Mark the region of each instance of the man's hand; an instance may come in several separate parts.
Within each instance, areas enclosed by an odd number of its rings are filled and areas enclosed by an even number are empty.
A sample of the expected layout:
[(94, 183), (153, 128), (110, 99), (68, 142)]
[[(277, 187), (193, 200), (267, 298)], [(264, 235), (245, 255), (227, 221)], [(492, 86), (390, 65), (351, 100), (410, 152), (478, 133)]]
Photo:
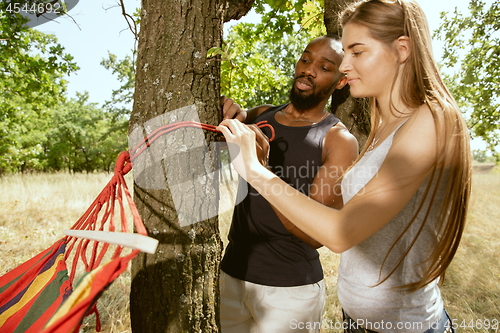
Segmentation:
[[(247, 124), (248, 128), (254, 131), (256, 135), (256, 146), (257, 156), (259, 161), (263, 166), (268, 167), (270, 145), (269, 147), (269, 139), (260, 129), (257, 125), (253, 124)], [(223, 119), (236, 119), (244, 123), (247, 118), (248, 113), (240, 108), (240, 106), (231, 99), (221, 95), (221, 102), (223, 109)], [(253, 108), (252, 114), (255, 116), (253, 118), (268, 109), (272, 105), (264, 105)]]
[(237, 119), (243, 122), (246, 120), (247, 116), (247, 112), (241, 109), (239, 105), (234, 102), (235, 101), (230, 98), (228, 98), (224, 96), (221, 96), (221, 103), (223, 110), (223, 120), (226, 119)]
[(269, 139), (261, 130), (258, 126), (254, 124), (249, 124), (251, 125), (246, 125), (255, 132), (256, 136), (256, 146), (257, 156), (259, 161), (263, 166), (267, 168), (268, 166), (270, 146), (269, 143)]

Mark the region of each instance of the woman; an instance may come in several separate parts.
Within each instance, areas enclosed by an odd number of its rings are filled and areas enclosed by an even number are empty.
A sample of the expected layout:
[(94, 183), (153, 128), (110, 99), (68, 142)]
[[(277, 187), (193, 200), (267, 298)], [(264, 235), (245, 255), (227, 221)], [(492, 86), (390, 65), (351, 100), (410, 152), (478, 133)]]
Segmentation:
[[(464, 227), (470, 192), (471, 159), (468, 130), (458, 107), (439, 75), (431, 50), (431, 39), (425, 16), (418, 4), (412, 0), (369, 0), (360, 2), (345, 10), (340, 19), (344, 29), (342, 40), (345, 56), (339, 69), (346, 74), (353, 97), (371, 97), (372, 131), (358, 159), (344, 175), (342, 182), (344, 208), (337, 210), (321, 205), (291, 188), (259, 163), (256, 154), (254, 132), (236, 120), (224, 120), (219, 127), (227, 141), (239, 145), (241, 152), (233, 163), (241, 175), (296, 226), (333, 251), (342, 254), (339, 268), (338, 295), (344, 310), (345, 323), (357, 323), (360, 331), (393, 332), (445, 332), (452, 325), (444, 308), (438, 285), (457, 250)], [(352, 325), (344, 325), (345, 332), (356, 331)]]

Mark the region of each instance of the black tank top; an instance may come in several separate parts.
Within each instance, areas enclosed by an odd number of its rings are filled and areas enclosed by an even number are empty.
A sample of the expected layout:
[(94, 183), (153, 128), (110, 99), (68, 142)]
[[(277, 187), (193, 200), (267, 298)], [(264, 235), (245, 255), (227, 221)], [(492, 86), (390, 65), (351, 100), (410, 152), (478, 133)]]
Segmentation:
[[(229, 241), (220, 268), (228, 274), (238, 279), (270, 286), (289, 287), (315, 283), (323, 279), (323, 273), (317, 251), (286, 230), (269, 203), (252, 187), (240, 178), (237, 202), (241, 202), (235, 207), (229, 235)], [(322, 162), (322, 152), (323, 140), (329, 129), (339, 121), (332, 113), (319, 123), (302, 127), (293, 127), (282, 125), (275, 120), (275, 114), (289, 104), (284, 104), (267, 110), (257, 117), (254, 123), (265, 120), (274, 128), (275, 138), (270, 144), (270, 153), (269, 164), (272, 171), (290, 185), (307, 195), (313, 180)], [(264, 126), (261, 131), (271, 138), (271, 130)]]

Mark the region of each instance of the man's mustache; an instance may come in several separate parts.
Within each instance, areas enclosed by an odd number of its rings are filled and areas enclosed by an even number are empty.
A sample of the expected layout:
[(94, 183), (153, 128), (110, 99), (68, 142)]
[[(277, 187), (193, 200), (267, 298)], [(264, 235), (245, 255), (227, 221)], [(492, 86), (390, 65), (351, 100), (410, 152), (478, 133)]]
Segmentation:
[(312, 86), (315, 87), (315, 83), (314, 82), (309, 76), (305, 75), (300, 75), (302, 76), (295, 77), (294, 81), (297, 81), (299, 79), (304, 78), (308, 81), (309, 81)]

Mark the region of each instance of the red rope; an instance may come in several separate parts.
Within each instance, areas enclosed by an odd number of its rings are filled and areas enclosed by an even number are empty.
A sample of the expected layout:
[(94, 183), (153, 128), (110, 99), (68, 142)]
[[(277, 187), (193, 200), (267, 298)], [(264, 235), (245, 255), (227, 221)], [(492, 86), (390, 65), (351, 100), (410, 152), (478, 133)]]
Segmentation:
[[(132, 168), (132, 161), (136, 158), (148, 147), (161, 136), (178, 129), (187, 127), (198, 128), (218, 133), (222, 133), (216, 129), (216, 126), (192, 121), (181, 121), (160, 127), (151, 133), (130, 151), (125, 151), (119, 154), (116, 164), (113, 177), (87, 210), (71, 228), (75, 230), (98, 230), (103, 231), (106, 223), (109, 219), (108, 231), (116, 231), (115, 218), (115, 203), (117, 200), (120, 211), (120, 226), (121, 232), (129, 232), (125, 212), (123, 194), (125, 198), (133, 217), (133, 222), (139, 234), (147, 235), (146, 229), (140, 217), (125, 181), (124, 177)], [(104, 243), (99, 251), (99, 242), (67, 236), (66, 239), (68, 245), (65, 255), (65, 261), (76, 246), (75, 258), (81, 259), (87, 272), (98, 267), (108, 249), (109, 244)], [(271, 129), (272, 134), (270, 141), (274, 140), (275, 134), (273, 127), (264, 120), (256, 124), (260, 128), (267, 127)], [(70, 276), (70, 281), (72, 284), (78, 260), (73, 260)], [(112, 258), (117, 258), (121, 253), (122, 247), (118, 246), (115, 251)], [(90, 242), (92, 242), (90, 259), (87, 259), (87, 251), (89, 248)], [(104, 207), (104, 212), (98, 224), (99, 214)], [(135, 255), (140, 251), (136, 250), (129, 255)]]
[[(113, 177), (97, 197), (87, 210), (71, 228), (75, 230), (104, 230), (106, 222), (109, 222), (108, 231), (116, 231), (115, 216), (115, 203), (117, 200), (120, 211), (120, 228), (121, 232), (129, 232), (124, 205), (123, 195), (124, 194), (133, 218), (133, 222), (139, 234), (147, 235), (146, 229), (140, 217), (123, 176), (131, 170), (130, 156), (128, 152), (124, 151), (118, 156)], [(65, 254), (65, 260), (67, 259), (76, 245), (75, 258), (80, 258), (84, 264), (85, 270), (88, 272), (98, 267), (109, 247), (109, 244), (104, 243), (99, 251), (99, 243), (94, 241), (69, 236), (65, 238), (68, 245)], [(70, 283), (72, 283), (75, 275), (78, 260), (73, 260), (70, 276)], [(117, 246), (112, 258), (118, 257), (121, 253), (123, 247)], [(93, 242), (91, 249), (91, 256), (89, 260), (87, 258), (87, 251), (90, 242)], [(104, 211), (99, 222), (99, 214), (104, 207)], [(136, 255), (140, 252), (136, 250), (130, 253)]]
[[(147, 148), (157, 139), (161, 136), (165, 134), (178, 129), (187, 127), (198, 128), (218, 133), (222, 133), (220, 131), (216, 130), (216, 126), (193, 121), (181, 121), (160, 127), (151, 133), (144, 139), (132, 149), (130, 151), (130, 159), (133, 161)], [(271, 129), (272, 137), (271, 135), (270, 141), (274, 140), (275, 134), (273, 127), (265, 121), (262, 121), (255, 124), (260, 128), (267, 127)]]
[[(116, 231), (115, 203), (117, 200), (120, 211), (120, 230), (125, 233), (129, 232), (127, 222), (124, 203), (128, 204), (137, 233), (147, 235), (147, 231), (139, 214), (125, 181), (124, 177), (132, 168), (132, 161), (136, 158), (148, 147), (161, 136), (175, 130), (187, 127), (198, 128), (219, 133), (215, 126), (192, 121), (182, 121), (163, 126), (157, 129), (150, 134), (131, 150), (121, 152), (118, 157), (115, 166), (114, 174), (112, 178), (83, 215), (78, 220), (70, 229), (77, 230), (97, 230), (104, 231), (105, 225), (109, 220), (108, 231)], [(103, 243), (99, 251), (99, 242), (68, 236), (64, 238), (67, 244), (64, 260), (68, 259), (76, 245), (75, 254), (69, 278), (69, 282), (72, 286), (79, 258), (83, 262), (86, 273), (98, 267), (109, 248), (109, 244)], [(272, 134), (270, 141), (274, 140), (275, 134), (273, 127), (264, 120), (256, 124), (259, 128), (268, 127)], [(122, 246), (117, 246), (113, 254), (112, 259), (119, 257), (122, 251)], [(130, 254), (124, 257), (129, 261), (141, 251), (133, 250)], [(94, 304), (91, 311), (96, 313), (98, 327), (100, 324), (97, 309)], [(90, 248), (90, 259), (86, 258), (90, 243), (93, 242)], [(104, 207), (104, 211), (99, 221), (100, 213)]]

